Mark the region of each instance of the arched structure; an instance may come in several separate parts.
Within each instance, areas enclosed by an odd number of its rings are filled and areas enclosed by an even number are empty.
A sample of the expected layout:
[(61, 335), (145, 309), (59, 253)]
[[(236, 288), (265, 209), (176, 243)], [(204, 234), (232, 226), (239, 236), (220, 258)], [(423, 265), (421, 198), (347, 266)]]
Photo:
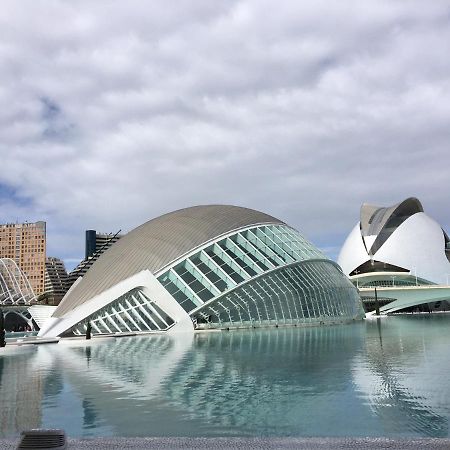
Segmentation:
[(29, 281), (26, 276), (18, 266), (15, 261), (9, 258), (2, 258), (0, 261), (0, 305), (10, 306), (13, 305), (30, 305), (36, 298)]
[(449, 296), (450, 289), (432, 289), (431, 285), (448, 285), (450, 276), (450, 239), (438, 223), (425, 214), (421, 202), (415, 198), (409, 198), (391, 207), (383, 207), (366, 204), (361, 206), (360, 220), (345, 241), (338, 258), (338, 263), (359, 289), (363, 297), (374, 297), (374, 288), (378, 287), (378, 294), (396, 301), (395, 305), (388, 305), (382, 308), (386, 311), (401, 310), (425, 303), (438, 302), (441, 306), (443, 297)]
[(33, 322), (33, 318), (27, 306), (3, 306), (2, 309), (4, 314), (5, 324), (5, 329), (7, 332), (14, 331), (34, 331), (35, 327)]
[(180, 330), (192, 330), (196, 328), (225, 328), (344, 321), (362, 317), (362, 306), (357, 292), (336, 264), (327, 258), (298, 232), (274, 217), (250, 209), (225, 205), (211, 205), (187, 208), (170, 213), (149, 221), (125, 235), (101, 256), (83, 278), (74, 284), (57, 308), (48, 324), (41, 331), (41, 336), (56, 336), (67, 333), (84, 334), (87, 321), (91, 322), (93, 332), (99, 334)]

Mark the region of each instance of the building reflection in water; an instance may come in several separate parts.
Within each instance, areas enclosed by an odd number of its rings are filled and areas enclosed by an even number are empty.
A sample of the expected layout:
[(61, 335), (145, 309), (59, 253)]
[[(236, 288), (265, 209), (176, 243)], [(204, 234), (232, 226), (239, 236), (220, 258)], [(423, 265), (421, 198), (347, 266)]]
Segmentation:
[(402, 429), (405, 436), (413, 433), (422, 436), (445, 437), (449, 435), (450, 385), (442, 379), (442, 374), (450, 372), (450, 361), (446, 358), (440, 358), (436, 361), (435, 356), (447, 351), (448, 335), (448, 318), (445, 314), (432, 316), (392, 317), (377, 319), (367, 323), (367, 331), (365, 337), (365, 351), (357, 355), (354, 361), (354, 377), (355, 383), (374, 414), (380, 419), (387, 433), (395, 433)]
[(37, 370), (36, 361), (36, 349), (32, 348), (20, 349), (13, 354), (10, 348), (6, 347), (0, 354), (0, 437), (9, 430), (21, 430), (39, 427), (41, 422), (41, 406), (43, 395), (44, 380), (42, 374)]
[[(441, 379), (450, 369), (448, 360), (439, 356), (446, 353), (444, 336), (448, 337), (448, 320), (433, 326), (429, 323), (396, 317), (346, 326), (335, 326), (201, 333), (173, 338), (166, 335), (84, 341), (69, 341), (0, 359), (0, 416), (3, 434), (10, 435), (26, 428), (44, 426), (65, 428), (69, 435), (167, 436), (174, 435), (222, 436), (227, 435), (275, 435), (320, 436), (329, 435), (448, 436), (449, 410), (449, 387)], [(42, 423), (42, 408), (52, 408), (52, 423)], [(68, 417), (58, 416), (58, 408), (65, 411), (70, 400), (73, 409)], [(80, 430), (73, 423), (73, 418), (78, 418)]]

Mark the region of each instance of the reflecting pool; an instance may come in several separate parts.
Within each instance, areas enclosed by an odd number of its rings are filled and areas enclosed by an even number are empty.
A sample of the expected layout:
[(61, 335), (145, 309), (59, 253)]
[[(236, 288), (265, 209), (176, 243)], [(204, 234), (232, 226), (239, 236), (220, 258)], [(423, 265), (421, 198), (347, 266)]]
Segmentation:
[(202, 333), (187, 337), (152, 336), (102, 339), (90, 341), (66, 341), (51, 345), (0, 348), (0, 437), (17, 436), (21, 430), (35, 427), (64, 428), (70, 437), (115, 436), (327, 436), (449, 437), (450, 413), (449, 353), (450, 333), (450, 314), (432, 314), (413, 316), (399, 316), (354, 323), (350, 325)]

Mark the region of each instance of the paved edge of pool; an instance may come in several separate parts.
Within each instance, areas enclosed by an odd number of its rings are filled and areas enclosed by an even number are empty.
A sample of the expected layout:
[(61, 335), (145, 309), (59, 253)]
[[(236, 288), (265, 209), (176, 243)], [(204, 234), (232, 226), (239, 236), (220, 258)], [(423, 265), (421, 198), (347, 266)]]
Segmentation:
[[(123, 449), (127, 450), (140, 449), (239, 449), (247, 448), (252, 449), (309, 449), (313, 450), (334, 449), (357, 449), (361, 448), (368, 449), (450, 449), (450, 438), (410, 438), (400, 439), (378, 438), (109, 438), (69, 439), (67, 449)], [(0, 450), (17, 449), (19, 439), (0, 439)]]

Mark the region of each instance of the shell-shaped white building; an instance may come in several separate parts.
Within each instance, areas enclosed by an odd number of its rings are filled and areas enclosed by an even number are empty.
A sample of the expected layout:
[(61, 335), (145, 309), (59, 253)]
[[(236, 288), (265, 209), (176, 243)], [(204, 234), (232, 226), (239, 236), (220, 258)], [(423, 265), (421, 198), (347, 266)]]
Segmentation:
[(105, 334), (174, 331), (192, 331), (196, 329), (274, 326), (348, 321), (363, 317), (363, 308), (357, 291), (340, 269), (338, 265), (326, 257), (297, 231), (283, 222), (269, 215), (246, 208), (224, 205), (209, 205), (192, 207), (169, 213), (147, 222), (131, 231), (111, 246), (71, 288), (40, 332), (40, 336), (84, 335), (88, 321), (94, 334)]
[[(427, 300), (444, 300), (449, 294), (430, 285), (448, 285), (450, 276), (450, 240), (447, 234), (437, 222), (425, 214), (421, 202), (416, 198), (409, 198), (388, 208), (364, 203), (360, 211), (360, 219), (347, 238), (339, 254), (338, 263), (359, 288), (403, 288), (394, 292), (385, 292), (389, 298), (400, 299), (404, 294), (410, 298), (417, 297), (411, 304)], [(405, 292), (405, 286), (418, 287), (430, 286), (425, 290)]]

